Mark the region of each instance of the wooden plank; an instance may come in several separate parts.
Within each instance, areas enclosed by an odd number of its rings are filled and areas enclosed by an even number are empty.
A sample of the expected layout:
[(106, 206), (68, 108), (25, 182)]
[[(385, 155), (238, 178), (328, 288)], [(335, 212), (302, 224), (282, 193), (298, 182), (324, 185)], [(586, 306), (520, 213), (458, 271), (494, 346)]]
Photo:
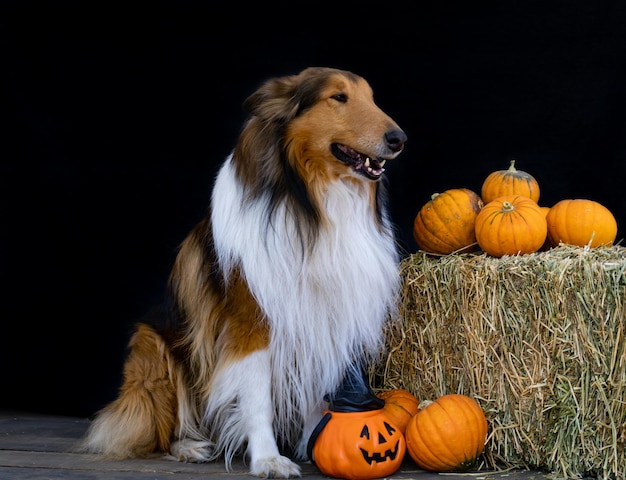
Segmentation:
[(243, 463), (236, 463), (231, 472), (226, 472), (223, 462), (199, 463), (192, 463), (178, 462), (159, 457), (144, 459), (102, 460), (92, 455), (68, 453), (21, 451), (11, 451), (1, 450), (0, 455), (0, 466), (29, 469), (45, 469), (69, 471), (79, 471), (83, 472), (94, 471), (111, 473), (116, 472), (138, 472), (166, 474), (171, 475), (175, 473), (211, 475), (218, 474), (243, 475), (247, 474), (247, 469)]
[[(90, 423), (88, 419), (17, 412), (0, 412), (0, 479), (5, 480), (153, 480), (172, 480), (252, 480), (242, 459), (235, 459), (232, 471), (227, 472), (222, 461), (207, 463), (186, 463), (169, 460), (160, 455), (145, 459), (103, 460), (93, 455), (74, 453), (72, 449), (84, 434)], [(446, 474), (447, 480), (467, 480), (468, 476), (477, 480), (547, 480), (547, 476), (540, 472), (520, 470), (501, 472), (475, 472), (468, 474)], [(395, 480), (440, 480), (440, 474), (419, 470), (407, 455), (403, 466), (391, 477)], [(329, 480), (310, 462), (300, 462), (303, 476), (311, 480)]]
[(62, 452), (70, 450), (84, 434), (90, 423), (88, 419), (17, 412), (0, 412), (0, 450), (24, 450), (48, 452)]
[[(68, 478), (121, 478), (150, 478), (154, 479), (167, 478), (196, 478), (200, 475), (205, 476), (250, 479), (248, 468), (241, 459), (235, 459), (231, 471), (227, 472), (223, 461), (204, 463), (188, 463), (169, 460), (160, 455), (145, 459), (103, 460), (94, 455), (73, 453), (75, 446), (84, 434), (90, 423), (88, 419), (17, 412), (0, 412), (0, 478), (4, 479), (33, 478)], [(301, 464), (304, 475), (318, 475), (318, 470), (308, 462)]]
[[(209, 477), (204, 473), (180, 473), (176, 474), (166, 473), (157, 474), (148, 472), (138, 472), (134, 471), (114, 472), (88, 471), (72, 470), (40, 469), (10, 468), (0, 467), (0, 477), (4, 480), (196, 480), (200, 479), (205, 480), (214, 480), (222, 478), (213, 474)], [(250, 480), (255, 477), (245, 476), (247, 477), (239, 476), (235, 477), (231, 476), (226, 480)]]

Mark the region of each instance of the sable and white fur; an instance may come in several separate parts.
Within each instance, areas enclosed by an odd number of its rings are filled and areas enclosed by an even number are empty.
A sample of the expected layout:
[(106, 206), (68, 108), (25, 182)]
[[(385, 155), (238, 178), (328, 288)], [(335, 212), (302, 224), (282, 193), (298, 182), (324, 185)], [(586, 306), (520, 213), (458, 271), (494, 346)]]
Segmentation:
[(397, 124), (375, 105), (371, 88), (364, 79), (350, 72), (327, 68), (309, 68), (296, 75), (268, 80), (243, 103), (249, 114), (235, 148), (218, 171), (208, 213), (183, 242), (169, 280), (169, 322), (166, 328), (139, 323), (131, 341), (119, 396), (96, 415), (81, 449), (115, 458), (136, 457), (162, 452), (183, 461), (210, 461), (222, 456), (228, 470), (235, 455), (245, 455), (252, 474), (262, 477), (299, 477), (301, 468), (289, 458), (306, 461), (306, 443), (327, 404), (323, 397), (338, 388), (347, 369), (380, 353), (383, 324), (396, 306), (399, 283), (397, 250), (381, 181), (384, 162), (399, 155), (407, 138)]

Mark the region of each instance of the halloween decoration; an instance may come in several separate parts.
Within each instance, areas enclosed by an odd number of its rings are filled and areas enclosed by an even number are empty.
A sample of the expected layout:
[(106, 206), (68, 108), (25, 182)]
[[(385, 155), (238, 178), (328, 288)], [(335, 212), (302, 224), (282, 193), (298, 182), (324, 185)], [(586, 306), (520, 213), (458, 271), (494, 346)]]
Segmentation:
[(400, 428), (394, 424), (384, 408), (384, 400), (374, 395), (365, 379), (364, 370), (356, 370), (348, 373), (342, 385), (334, 395), (328, 395), (329, 407), (309, 439), (308, 446), (308, 455), (312, 462), (327, 476), (351, 480), (368, 480), (392, 475), (400, 467), (406, 451), (406, 444), (404, 436)]
[(477, 459), (483, 451), (486, 440), (488, 428), (487, 420), (483, 411), (477, 402), (470, 397), (460, 394), (448, 394), (439, 398), (420, 409), (407, 426), (406, 435), (407, 449), (411, 457), (422, 469), (439, 472), (458, 472), (467, 471), (475, 465)]

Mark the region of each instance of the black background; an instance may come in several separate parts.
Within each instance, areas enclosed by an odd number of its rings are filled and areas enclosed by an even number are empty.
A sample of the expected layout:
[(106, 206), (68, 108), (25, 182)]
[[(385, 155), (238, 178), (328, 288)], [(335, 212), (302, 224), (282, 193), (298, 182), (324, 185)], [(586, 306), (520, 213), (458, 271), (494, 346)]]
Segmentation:
[(534, 175), (541, 185), (540, 204), (548, 206), (563, 198), (588, 198), (601, 202), (617, 216), (620, 240), (626, 229), (626, 1), (565, 0), (528, 2), (278, 2), (218, 4), (184, 2), (110, 5), (96, 2), (4, 3), (0, 18), (0, 119), (0, 271), (2, 275), (0, 321), (0, 364), (2, 368), (0, 407), (88, 416), (116, 396), (127, 341), (133, 324), (160, 299), (178, 244), (205, 212), (217, 167), (232, 148), (244, 117), (240, 103), (267, 77), (295, 73), (310, 65), (339, 67), (363, 75), (374, 88), (377, 103), (401, 125), (410, 138), (404, 153), (387, 167), (393, 219), (406, 254), (416, 250), (411, 228), (415, 214), (434, 192), (462, 186), (479, 192), (482, 181), (491, 171), (506, 168), (514, 157), (517, 167)]

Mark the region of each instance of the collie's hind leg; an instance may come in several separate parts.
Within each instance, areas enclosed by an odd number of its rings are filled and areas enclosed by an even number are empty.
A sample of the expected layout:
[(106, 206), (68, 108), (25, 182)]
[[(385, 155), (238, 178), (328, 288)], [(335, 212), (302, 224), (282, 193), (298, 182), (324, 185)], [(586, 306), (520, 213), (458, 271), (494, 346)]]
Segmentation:
[[(241, 445), (244, 439), (247, 440), (247, 452), (250, 462), (250, 474), (266, 478), (288, 478), (301, 476), (300, 467), (288, 458), (280, 455), (273, 428), (274, 408), (271, 389), (271, 374), (269, 354), (267, 350), (257, 350), (257, 351), (231, 363), (223, 368), (216, 379), (212, 389), (214, 398), (209, 403), (228, 401), (223, 395), (238, 399), (237, 408), (239, 419), (223, 422), (221, 436), (230, 437), (226, 442), (230, 445)], [(227, 459), (233, 454), (226, 452)]]

